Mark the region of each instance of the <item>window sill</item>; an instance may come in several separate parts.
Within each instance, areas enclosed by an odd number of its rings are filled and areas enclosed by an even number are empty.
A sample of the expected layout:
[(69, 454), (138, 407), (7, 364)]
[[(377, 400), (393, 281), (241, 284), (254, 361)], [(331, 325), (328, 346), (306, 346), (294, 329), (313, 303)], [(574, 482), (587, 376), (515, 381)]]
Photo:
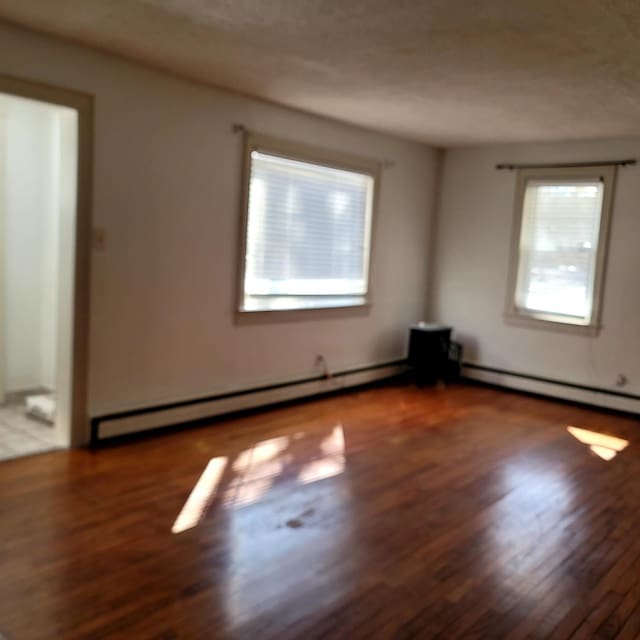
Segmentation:
[(237, 325), (246, 325), (266, 323), (281, 323), (302, 320), (319, 320), (361, 317), (370, 314), (371, 302), (364, 301), (357, 304), (316, 307), (281, 309), (245, 310), (241, 308), (236, 310), (235, 321)]
[(581, 324), (577, 322), (558, 320), (557, 316), (542, 314), (531, 314), (515, 311), (511, 311), (504, 314), (505, 324), (527, 328), (539, 329), (557, 332), (594, 337), (600, 333), (601, 326), (595, 323), (587, 324)]
[(295, 311), (313, 311), (325, 309), (360, 307), (367, 304), (367, 298), (361, 294), (351, 296), (277, 296), (251, 297), (245, 298), (239, 309), (239, 313), (249, 313)]

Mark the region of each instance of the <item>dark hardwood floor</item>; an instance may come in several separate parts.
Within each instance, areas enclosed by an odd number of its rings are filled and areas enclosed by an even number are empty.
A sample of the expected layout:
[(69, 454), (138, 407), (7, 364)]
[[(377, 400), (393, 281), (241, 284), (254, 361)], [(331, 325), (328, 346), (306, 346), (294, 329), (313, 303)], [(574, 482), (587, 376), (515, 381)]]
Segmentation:
[[(90, 451), (55, 452), (0, 464), (0, 631), (8, 640), (286, 638), (490, 638), (640, 638), (640, 435), (639, 420), (489, 388), (459, 385), (440, 390), (391, 385), (314, 401)], [(568, 425), (617, 437), (629, 442), (593, 442), (583, 432), (568, 433)]]

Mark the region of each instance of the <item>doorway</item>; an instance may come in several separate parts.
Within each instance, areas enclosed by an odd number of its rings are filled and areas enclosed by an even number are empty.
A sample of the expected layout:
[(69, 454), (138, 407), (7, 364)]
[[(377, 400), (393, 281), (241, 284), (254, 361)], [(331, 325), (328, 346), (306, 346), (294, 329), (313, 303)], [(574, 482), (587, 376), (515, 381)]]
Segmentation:
[(86, 438), (86, 410), (84, 397), (86, 372), (86, 310), (88, 299), (88, 254), (81, 248), (86, 245), (87, 210), (79, 180), (87, 174), (81, 170), (83, 116), (90, 115), (85, 98), (81, 109), (75, 102), (79, 97), (64, 91), (0, 77), (0, 460), (81, 444)]

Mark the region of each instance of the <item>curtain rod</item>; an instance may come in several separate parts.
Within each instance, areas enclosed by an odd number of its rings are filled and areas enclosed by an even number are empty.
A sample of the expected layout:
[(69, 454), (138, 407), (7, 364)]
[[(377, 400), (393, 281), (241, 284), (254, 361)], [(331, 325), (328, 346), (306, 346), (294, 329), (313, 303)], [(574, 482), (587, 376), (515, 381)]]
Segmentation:
[(534, 169), (541, 168), (576, 168), (585, 167), (608, 166), (628, 166), (637, 164), (637, 159), (624, 159), (622, 160), (592, 161), (588, 162), (560, 163), (535, 164), (537, 163), (527, 164), (505, 163), (500, 163), (495, 165), (496, 170)]

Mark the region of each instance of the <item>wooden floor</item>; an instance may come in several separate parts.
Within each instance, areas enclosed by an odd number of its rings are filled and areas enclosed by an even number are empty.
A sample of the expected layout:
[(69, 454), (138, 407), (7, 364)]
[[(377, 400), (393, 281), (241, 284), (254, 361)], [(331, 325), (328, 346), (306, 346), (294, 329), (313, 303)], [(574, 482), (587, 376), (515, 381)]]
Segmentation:
[[(93, 451), (55, 452), (0, 464), (0, 631), (9, 640), (279, 638), (484, 638), (640, 638), (640, 421), (484, 387), (463, 386), (427, 390), (397, 385), (346, 394)], [(566, 430), (569, 425), (629, 440), (629, 445), (607, 462)]]

